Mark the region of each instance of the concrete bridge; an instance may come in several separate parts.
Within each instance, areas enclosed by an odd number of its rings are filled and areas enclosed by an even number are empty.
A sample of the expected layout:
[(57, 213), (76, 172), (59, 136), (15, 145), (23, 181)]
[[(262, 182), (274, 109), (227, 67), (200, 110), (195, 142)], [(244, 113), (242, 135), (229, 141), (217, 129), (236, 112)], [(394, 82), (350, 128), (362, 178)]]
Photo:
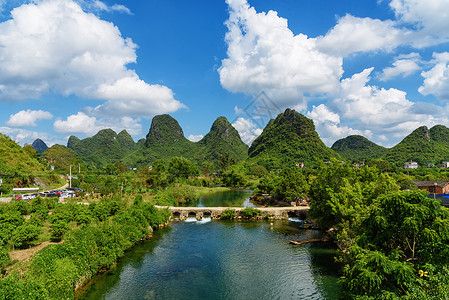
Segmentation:
[[(242, 218), (241, 211), (245, 207), (177, 207), (159, 206), (155, 206), (159, 209), (167, 208), (172, 212), (173, 216), (178, 217), (181, 221), (189, 217), (194, 217), (198, 219), (205, 217), (209, 217), (213, 219), (220, 219), (221, 215), (225, 210), (230, 209), (236, 210), (235, 211), (236, 218)], [(262, 213), (258, 218), (262, 219), (266, 218), (271, 219), (287, 219), (290, 217), (297, 217), (305, 220), (310, 207), (308, 206), (293, 206), (291, 207), (270, 207), (268, 208), (264, 207), (258, 208)]]

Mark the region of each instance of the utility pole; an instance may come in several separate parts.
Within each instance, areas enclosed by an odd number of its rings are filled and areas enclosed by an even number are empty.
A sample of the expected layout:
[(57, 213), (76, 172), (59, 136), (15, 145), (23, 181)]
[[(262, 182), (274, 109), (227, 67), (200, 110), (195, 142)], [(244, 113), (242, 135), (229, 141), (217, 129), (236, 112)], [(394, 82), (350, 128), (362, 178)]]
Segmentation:
[(69, 186), (71, 189), (72, 185), (72, 172), (71, 167), (73, 166), (70, 166), (70, 170), (69, 181)]

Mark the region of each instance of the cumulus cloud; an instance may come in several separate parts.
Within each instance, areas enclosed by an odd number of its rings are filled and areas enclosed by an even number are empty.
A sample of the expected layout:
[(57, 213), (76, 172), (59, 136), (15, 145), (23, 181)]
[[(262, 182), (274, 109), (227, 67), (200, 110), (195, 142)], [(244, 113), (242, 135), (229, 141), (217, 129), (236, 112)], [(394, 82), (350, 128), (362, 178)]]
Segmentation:
[(327, 53), (337, 53), (343, 56), (358, 52), (365, 52), (377, 50), (391, 51), (404, 41), (407, 32), (401, 29), (395, 28), (395, 22), (390, 20), (382, 21), (377, 19), (367, 18), (359, 18), (348, 14), (338, 20), (337, 25), (334, 27), (323, 37), (318, 37), (318, 48)]
[(6, 123), (7, 126), (19, 127), (28, 126), (37, 126), (36, 121), (39, 120), (45, 119), (49, 119), (53, 118), (53, 116), (50, 112), (39, 110), (32, 110), (28, 109), (27, 111), (23, 110), (18, 112), (18, 113), (12, 115), (11, 114), (9, 119)]
[(222, 86), (232, 92), (241, 92), (251, 94), (257, 94), (264, 90), (272, 97), (282, 91), (285, 95), (276, 101), (280, 104), (289, 105), (302, 101), (302, 93), (319, 93), (334, 92), (338, 89), (339, 79), (343, 73), (342, 66), (342, 58), (320, 52), (317, 47), (317, 39), (310, 38), (303, 34), (294, 35), (288, 27), (286, 19), (279, 17), (275, 11), (263, 12), (259, 13), (245, 1), (237, 0), (227, 0), (230, 11), (229, 19), (225, 23), (228, 29), (225, 39), (228, 46), (227, 53), (228, 58), (222, 60), (222, 65), (218, 70)]
[(243, 142), (250, 146), (255, 139), (262, 133), (263, 129), (259, 128), (257, 128), (257, 125), (249, 119), (246, 119), (242, 117), (240, 117), (232, 124), (233, 126), (238, 132)]
[(398, 21), (406, 25), (410, 24), (416, 28), (414, 34), (409, 37), (409, 42), (416, 47), (424, 47), (449, 41), (449, 33), (447, 29), (449, 27), (449, 20), (447, 13), (449, 10), (449, 2), (445, 0), (430, 0), (426, 1), (412, 0), (391, 0), (390, 5), (397, 17)]
[(410, 118), (409, 111), (413, 106), (413, 102), (406, 99), (406, 92), (392, 88), (390, 89), (379, 88), (375, 86), (367, 85), (373, 68), (368, 68), (361, 72), (343, 80), (341, 84), (341, 96), (334, 101), (335, 107), (342, 113), (342, 117), (350, 119), (359, 119), (365, 124), (369, 126), (392, 126), (405, 120)]
[(201, 140), (204, 136), (200, 134), (201, 135), (189, 135), (188, 140), (192, 141), (193, 142), (197, 142)]
[(53, 139), (49, 134), (42, 132), (32, 131), (23, 129), (6, 127), (0, 127), (0, 133), (8, 136), (14, 141), (19, 144), (23, 146), (25, 143), (30, 144), (35, 140), (39, 138), (40, 139), (44, 140), (47, 145), (50, 146), (56, 143), (63, 143), (62, 141), (58, 141)]
[(79, 133), (89, 135), (95, 134), (100, 130), (109, 128), (117, 132), (126, 129), (129, 134), (133, 135), (140, 134), (142, 130), (142, 127), (139, 122), (141, 120), (138, 118), (125, 117), (119, 118), (105, 118), (97, 119), (96, 117), (92, 117), (82, 112), (79, 112), (75, 115), (71, 115), (65, 120), (56, 120), (54, 123), (54, 130), (58, 132), (67, 133)]
[(328, 107), (323, 104), (318, 105), (320, 106), (313, 106), (312, 110), (307, 113), (306, 116), (312, 119), (321, 138), (326, 145), (330, 146), (338, 139), (346, 137), (349, 135), (362, 135), (369, 138), (373, 136), (372, 132), (369, 130), (364, 131), (353, 129), (345, 125), (340, 124), (340, 117), (337, 113), (330, 111)]
[[(93, 14), (87, 13), (73, 0), (44, 0), (15, 8), (11, 13), (11, 19), (0, 24), (0, 101), (13, 101), (39, 97), (46, 93), (52, 92), (68, 95), (73, 94), (82, 97), (108, 101), (102, 105), (99, 105), (98, 112), (106, 111), (115, 115), (126, 115), (130, 113), (128, 101), (137, 101), (140, 106), (147, 109), (131, 111), (132, 115), (148, 116), (149, 111), (153, 114), (173, 112), (185, 106), (174, 98), (174, 94), (169, 88), (158, 85), (150, 85), (139, 78), (135, 71), (127, 68), (128, 64), (136, 62), (136, 46), (131, 39), (122, 37), (118, 28), (111, 23), (102, 20)], [(119, 88), (121, 89), (119, 94), (112, 93)], [(132, 98), (133, 95), (139, 95), (137, 100)]]
[(432, 94), (437, 96), (441, 100), (449, 100), (449, 52), (442, 53), (433, 53), (433, 67), (428, 71), (422, 72), (421, 74), (424, 79), (423, 85), (417, 90), (422, 94), (427, 95)]
[(379, 79), (382, 81), (387, 81), (395, 77), (401, 76), (406, 77), (414, 73), (419, 70), (420, 70), (420, 66), (418, 64), (420, 61), (420, 55), (417, 53), (411, 53), (413, 54), (397, 57), (399, 58), (392, 63), (393, 67), (388, 67), (383, 70), (381, 75)]

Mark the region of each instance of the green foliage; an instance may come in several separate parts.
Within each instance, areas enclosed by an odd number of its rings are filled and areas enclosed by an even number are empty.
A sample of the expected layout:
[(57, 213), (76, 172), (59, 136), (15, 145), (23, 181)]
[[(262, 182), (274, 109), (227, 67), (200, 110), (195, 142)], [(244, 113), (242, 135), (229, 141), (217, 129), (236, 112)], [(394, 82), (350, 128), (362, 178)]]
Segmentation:
[(388, 175), (380, 172), (375, 168), (368, 167), (360, 168), (355, 168), (349, 165), (334, 160), (328, 165), (320, 168), (315, 179), (311, 184), (309, 193), (311, 201), (311, 215), (316, 218), (319, 224), (324, 228), (329, 228), (338, 224), (342, 224), (346, 221), (351, 223), (355, 222), (354, 216), (362, 213), (365, 208), (373, 202), (379, 195), (397, 191), (398, 187), (393, 179)]
[(338, 140), (332, 145), (331, 149), (335, 151), (340, 154), (343, 158), (347, 159), (353, 162), (357, 162), (366, 161), (379, 158), (389, 150), (370, 141), (366, 138), (362, 136), (358, 135), (352, 135), (345, 138)]
[(449, 139), (449, 130), (446, 126), (438, 125), (433, 127), (429, 130), (426, 126), (419, 127), (406, 137), (398, 144), (389, 150), (382, 158), (402, 168), (405, 161), (414, 161), (418, 162), (420, 166), (424, 166), (428, 163), (432, 163), (438, 165), (444, 160), (449, 160), (449, 143), (447, 142)]
[(261, 135), (255, 139), (248, 152), (250, 161), (263, 165), (268, 169), (279, 168), (283, 166), (293, 166), (299, 162), (303, 162), (309, 165), (315, 165), (317, 161), (327, 161), (332, 158), (339, 157), (337, 153), (325, 146), (317, 134), (313, 121), (291, 109), (287, 109), (284, 113), (279, 114), (275, 120), (271, 120), (264, 129)]
[(247, 207), (243, 209), (242, 208), (241, 213), (242, 217), (246, 219), (250, 219), (256, 216), (258, 216), (262, 214), (262, 212), (258, 209), (250, 207)]
[(174, 118), (168, 115), (154, 116), (149, 132), (146, 137), (145, 146), (140, 148), (133, 153), (127, 156), (124, 160), (128, 165), (149, 165), (153, 162), (159, 159), (168, 160), (173, 157), (182, 157), (194, 161), (198, 164), (206, 160), (218, 165), (219, 156), (227, 153), (235, 161), (241, 161), (247, 157), (247, 151), (248, 147), (242, 142), (237, 132), (227, 120), (223, 117), (218, 118), (213, 124), (209, 133), (200, 142), (192, 142), (185, 138), (182, 129)]
[(34, 154), (21, 147), (13, 141), (8, 137), (0, 133), (0, 173), (4, 174), (27, 173), (27, 174), (33, 171), (40, 171), (44, 170), (44, 166), (39, 163)]
[[(54, 221), (51, 228), (52, 236), (60, 238), (65, 231), (64, 243), (50, 245), (39, 251), (31, 261), (27, 272), (19, 277), (17, 272), (0, 279), (0, 299), (73, 299), (76, 286), (83, 283), (102, 270), (111, 267), (124, 252), (135, 244), (144, 239), (152, 232), (152, 228), (157, 228), (168, 220), (171, 214), (168, 210), (160, 211), (150, 204), (139, 201), (128, 207), (118, 196), (102, 199), (98, 204), (92, 204), (92, 208), (77, 204), (56, 204), (51, 218)], [(80, 228), (67, 231), (67, 220), (77, 220), (80, 215), (89, 215), (91, 210), (95, 211), (100, 208), (104, 214), (104, 221), (87, 222)], [(24, 231), (24, 235), (39, 232), (40, 228), (29, 230), (32, 226), (27, 221), (23, 225), (19, 225), (13, 235), (17, 243), (16, 233)], [(4, 250), (0, 247), (0, 265), (9, 264), (9, 257)], [(4, 212), (15, 207), (7, 205), (4, 207), (0, 205), (0, 211)], [(8, 218), (9, 222), (16, 223), (15, 218)], [(17, 216), (21, 217), (19, 212), (15, 211)], [(22, 230), (26, 226), (30, 226), (26, 230)], [(40, 202), (41, 207), (46, 202)]]
[(131, 136), (124, 130), (118, 134), (110, 129), (103, 129), (93, 136), (82, 140), (75, 138), (70, 138), (67, 146), (71, 149), (86, 162), (102, 165), (114, 164), (114, 163), (123, 159), (127, 155), (138, 149)]
[(171, 175), (172, 181), (176, 178), (189, 178), (187, 177), (198, 175), (199, 171), (197, 165), (189, 160), (183, 157), (172, 157), (168, 162), (168, 173)]
[(10, 257), (7, 251), (2, 247), (0, 247), (0, 274), (3, 274), (7, 266), (9, 265), (10, 261)]
[(43, 157), (49, 164), (54, 166), (56, 171), (64, 172), (68, 175), (70, 166), (77, 166), (82, 163), (82, 162), (74, 151), (64, 146), (55, 144), (42, 153)]
[(220, 179), (222, 183), (222, 185), (230, 187), (244, 187), (246, 184), (246, 169), (241, 165), (235, 165), (231, 167), (226, 171), (225, 171), (221, 174)]
[(268, 172), (266, 168), (264, 166), (260, 165), (256, 165), (251, 168), (251, 174), (256, 176), (259, 177), (265, 176)]
[(357, 227), (358, 236), (357, 243), (350, 247), (347, 256), (348, 263), (345, 267), (341, 281), (351, 297), (358, 297), (362, 296), (375, 298), (379, 295), (410, 296), (414, 299), (418, 293), (428, 299), (429, 295), (435, 295), (439, 298), (443, 295), (449, 286), (448, 280), (443, 280), (434, 286), (430, 286), (427, 281), (443, 277), (448, 274), (447, 266), (449, 262), (449, 211), (440, 205), (439, 201), (428, 198), (426, 192), (418, 191), (393, 193), (381, 196), (370, 205), (368, 213), (362, 217), (361, 226)]
[(62, 220), (59, 220), (57, 221), (51, 225), (51, 240), (54, 241), (60, 241), (65, 233), (70, 229), (68, 223)]
[(42, 230), (42, 229), (33, 224), (27, 222), (22, 225), (21, 225), (14, 229), (14, 230), (12, 234), (12, 240), (14, 247), (20, 248), (24, 248), (29, 247), (29, 246), (34, 244)]
[(235, 209), (228, 208), (224, 210), (220, 217), (220, 219), (225, 220), (231, 220), (235, 218), (236, 213)]

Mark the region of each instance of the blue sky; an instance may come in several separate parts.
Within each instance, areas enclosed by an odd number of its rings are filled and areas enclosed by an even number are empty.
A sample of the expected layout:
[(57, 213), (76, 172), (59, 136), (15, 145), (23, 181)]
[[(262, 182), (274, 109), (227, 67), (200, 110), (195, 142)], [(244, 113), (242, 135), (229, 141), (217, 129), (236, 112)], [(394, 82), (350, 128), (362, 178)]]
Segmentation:
[[(392, 146), (419, 126), (449, 125), (447, 114), (449, 95), (449, 16), (449, 2), (445, 0), (394, 0), (372, 1), (289, 0), (281, 1), (253, 0), (202, 1), (146, 0), (115, 1), (83, 0), (0, 0), (0, 131), (23, 145), (41, 137), (49, 145), (56, 143), (65, 145), (69, 136), (88, 137), (103, 128), (111, 128), (118, 132), (125, 128), (136, 141), (146, 135), (154, 115), (168, 113), (178, 120), (187, 138), (197, 140), (206, 134), (216, 117), (225, 116), (236, 127), (244, 141), (249, 144), (262, 130), (269, 118), (290, 107), (313, 119), (320, 137), (329, 146), (338, 139), (353, 134), (360, 134), (381, 145)], [(261, 105), (270, 105), (268, 113), (259, 113)]]

